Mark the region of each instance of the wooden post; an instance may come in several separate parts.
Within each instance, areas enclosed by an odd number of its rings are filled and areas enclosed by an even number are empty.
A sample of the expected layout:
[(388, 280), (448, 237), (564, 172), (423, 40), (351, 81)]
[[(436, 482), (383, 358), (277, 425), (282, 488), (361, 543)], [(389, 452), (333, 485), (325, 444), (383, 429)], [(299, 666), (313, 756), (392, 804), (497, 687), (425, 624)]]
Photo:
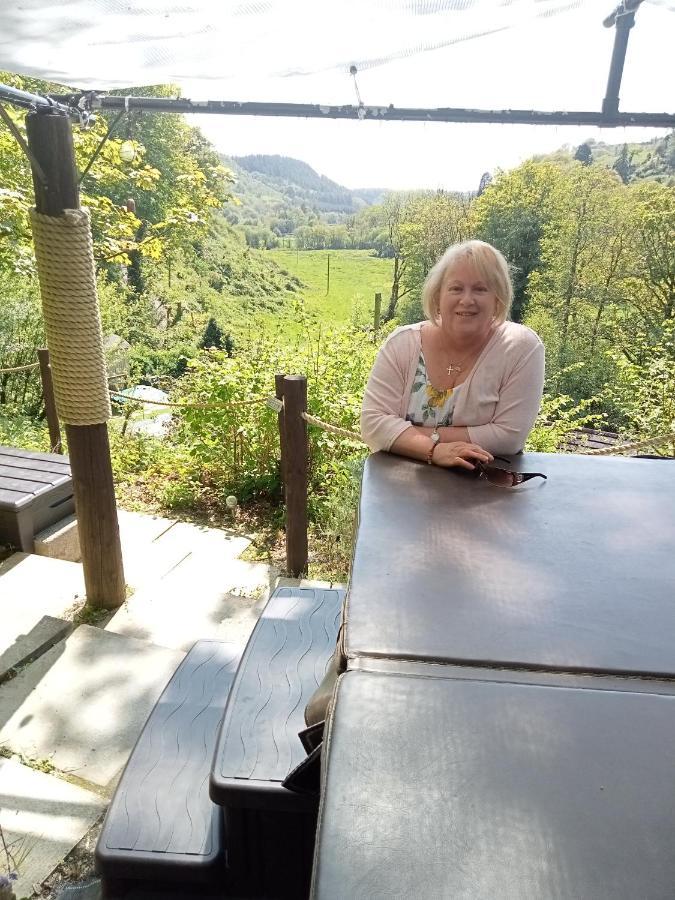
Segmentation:
[[(84, 574), (87, 602), (94, 607), (115, 608), (125, 601), (125, 585), (111, 462), (107, 423), (82, 426), (65, 424), (66, 429)], [(26, 115), (26, 125), (29, 148), (45, 175), (45, 184), (34, 169), (33, 174), (37, 212), (57, 218), (65, 209), (79, 209), (79, 193), (71, 127), (69, 119), (53, 110), (39, 110)], [(63, 260), (65, 270), (69, 260)]]
[[(282, 407), (278, 414), (278, 422), (280, 445), (280, 473), (282, 488), (282, 497), (285, 497), (286, 473), (287, 458), (285, 428), (284, 408)], [(283, 402), (284, 398), (284, 384), (285, 374), (275, 374), (275, 397)]]
[(308, 552), (308, 541), (307, 537), (308, 449), (307, 425), (301, 414), (307, 410), (307, 382), (305, 376), (285, 376), (283, 389), (284, 399), (284, 420), (286, 463), (284, 475), (286, 479), (285, 493), (286, 505), (286, 547), (287, 569), (290, 576), (298, 577), (307, 572)]
[(55, 401), (52, 376), (48, 349), (42, 348), (37, 350), (40, 368), (40, 374), (42, 385), (46, 416), (49, 430), (51, 453), (62, 453), (61, 435)]
[(375, 293), (374, 320), (374, 331), (377, 332), (380, 326), (381, 311), (382, 295), (381, 293)]

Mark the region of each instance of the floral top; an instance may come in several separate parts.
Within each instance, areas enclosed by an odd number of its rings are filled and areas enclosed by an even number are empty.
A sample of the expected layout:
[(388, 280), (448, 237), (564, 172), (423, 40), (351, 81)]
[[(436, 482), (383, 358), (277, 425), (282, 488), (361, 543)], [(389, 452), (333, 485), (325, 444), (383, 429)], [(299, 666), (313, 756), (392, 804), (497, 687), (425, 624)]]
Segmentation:
[(438, 390), (428, 381), (425, 358), (421, 350), (413, 382), (406, 416), (406, 420), (416, 425), (428, 427), (451, 425), (456, 399), (461, 386), (444, 390)]

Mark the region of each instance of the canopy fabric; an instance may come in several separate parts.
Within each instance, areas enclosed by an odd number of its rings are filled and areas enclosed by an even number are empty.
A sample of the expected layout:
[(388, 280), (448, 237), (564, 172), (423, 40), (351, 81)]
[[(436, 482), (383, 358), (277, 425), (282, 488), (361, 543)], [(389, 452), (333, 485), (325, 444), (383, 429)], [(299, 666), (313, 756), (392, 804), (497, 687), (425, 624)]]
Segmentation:
[[(146, 0), (138, 5), (121, 0), (22, 0), (21, 4), (5, 3), (0, 10), (0, 68), (81, 88), (109, 89), (161, 83), (177, 84), (183, 95), (196, 99), (341, 104), (357, 103), (403, 106), (467, 106), (491, 108), (600, 109), (615, 35), (601, 24), (618, 0), (344, 0), (330, 4), (324, 0), (228, 0), (218, 4), (208, 0)], [(631, 35), (621, 95), (621, 110), (670, 112), (672, 84), (669, 56), (675, 30), (675, 0), (646, 0), (639, 9)], [(349, 73), (350, 65), (357, 68), (356, 85)]]

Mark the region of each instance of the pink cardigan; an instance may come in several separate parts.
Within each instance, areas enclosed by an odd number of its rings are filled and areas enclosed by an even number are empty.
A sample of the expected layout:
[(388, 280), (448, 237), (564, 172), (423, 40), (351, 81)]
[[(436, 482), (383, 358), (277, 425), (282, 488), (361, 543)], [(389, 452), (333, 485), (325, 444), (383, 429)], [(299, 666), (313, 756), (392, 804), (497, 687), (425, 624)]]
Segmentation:
[[(452, 424), (467, 427), (471, 441), (494, 453), (512, 454), (521, 451), (538, 413), (543, 392), (544, 372), (544, 347), (536, 333), (521, 324), (506, 322), (496, 328), (458, 394)], [(361, 418), (361, 435), (372, 450), (389, 450), (400, 434), (412, 425), (405, 418), (421, 345), (421, 323), (396, 328), (379, 350), (365, 390)]]

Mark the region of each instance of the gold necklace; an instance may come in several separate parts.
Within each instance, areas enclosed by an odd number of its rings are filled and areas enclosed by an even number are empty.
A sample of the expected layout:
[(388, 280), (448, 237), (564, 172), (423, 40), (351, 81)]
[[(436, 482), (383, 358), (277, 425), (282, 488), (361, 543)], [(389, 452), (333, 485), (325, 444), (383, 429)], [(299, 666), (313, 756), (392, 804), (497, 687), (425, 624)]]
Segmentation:
[(479, 347), (473, 350), (467, 355), (458, 362), (460, 363), (453, 363), (452, 360), (446, 369), (448, 376), (452, 376), (454, 372), (459, 373), (463, 372), (463, 367), (466, 362), (475, 356), (477, 357), (482, 351), (490, 335), (490, 331)]

